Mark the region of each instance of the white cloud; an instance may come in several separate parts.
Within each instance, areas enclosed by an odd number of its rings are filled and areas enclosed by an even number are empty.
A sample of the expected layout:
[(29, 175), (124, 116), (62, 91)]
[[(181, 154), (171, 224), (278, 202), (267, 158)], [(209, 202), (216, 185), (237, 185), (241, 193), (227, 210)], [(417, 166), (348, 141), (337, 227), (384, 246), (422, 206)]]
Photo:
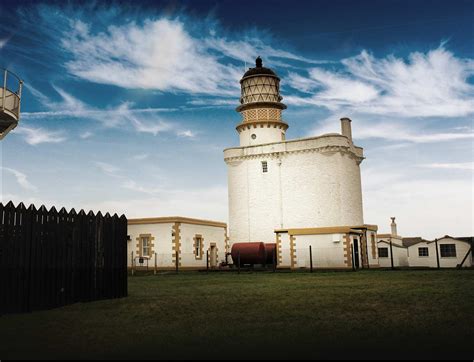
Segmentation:
[(93, 135), (94, 134), (90, 131), (84, 131), (86, 132), (82, 132), (80, 135), (81, 140), (82, 139), (86, 139), (92, 137)]
[(437, 169), (449, 169), (470, 170), (474, 170), (474, 162), (463, 162), (459, 163), (434, 163), (424, 164), (418, 165), (421, 167)]
[(149, 156), (149, 154), (138, 154), (136, 155), (131, 157), (131, 159), (138, 161), (141, 161), (147, 159)]
[(2, 170), (7, 172), (11, 174), (15, 177), (17, 182), (20, 186), (22, 188), (25, 190), (32, 191), (37, 191), (37, 187), (30, 183), (28, 180), (27, 176), (23, 173), (17, 170), (10, 168), (5, 167), (1, 167)]
[(290, 86), (305, 92), (313, 92), (314, 96), (306, 97), (292, 95), (285, 98), (287, 103), (297, 105), (311, 104), (334, 110), (382, 115), (393, 115), (405, 117), (454, 117), (467, 116), (474, 113), (474, 87), (468, 80), (474, 73), (474, 60), (458, 58), (444, 48), (440, 47), (425, 53), (416, 52), (409, 54), (408, 61), (394, 56), (379, 59), (364, 51), (357, 56), (342, 60), (343, 69), (337, 72), (314, 68), (308, 71), (309, 80), (293, 73), (289, 79)]
[(51, 131), (40, 127), (36, 128), (32, 127), (27, 127), (20, 124), (20, 125), (12, 131), (22, 136), (27, 143), (34, 146), (39, 144), (46, 143), (59, 143), (63, 142), (67, 139), (65, 136), (63, 131)]
[[(155, 136), (164, 132), (175, 132), (177, 136), (190, 138), (194, 137), (194, 133), (190, 130), (182, 131), (177, 131), (177, 125), (165, 120), (157, 114), (164, 112), (174, 111), (177, 109), (163, 108), (146, 108), (136, 109), (131, 102), (124, 102), (113, 108), (103, 109), (99, 109), (92, 107), (76, 98), (59, 87), (53, 86), (56, 91), (61, 97), (62, 100), (58, 102), (53, 101), (37, 90), (30, 86), (30, 91), (51, 111), (23, 113), (22, 116), (27, 119), (34, 120), (45, 118), (70, 118), (91, 119), (98, 122), (107, 128), (112, 128), (123, 127), (127, 122), (139, 133), (148, 133)], [(85, 139), (91, 137), (94, 133), (87, 131), (80, 134), (80, 138)]]
[(473, 204), (473, 187), (471, 178), (459, 179), (458, 180), (441, 176), (435, 179), (426, 179), (410, 171), (408, 167), (399, 171), (392, 171), (393, 167), (388, 164), (384, 167), (367, 169), (362, 168), (362, 181), (364, 196), (364, 218), (367, 223), (379, 225), (379, 233), (389, 232), (391, 216), (396, 216), (400, 236), (419, 236), (429, 239), (433, 239), (447, 234), (457, 236), (466, 236), (473, 235), (474, 231), (472, 202)]
[(4, 38), (0, 39), (0, 49), (1, 49), (7, 44), (10, 39), (10, 37), (6, 37), (8, 38)]
[[(239, 80), (245, 70), (244, 65), (247, 61), (249, 66), (254, 66), (255, 57), (259, 54), (263, 56), (270, 66), (291, 66), (282, 60), (297, 61), (312, 64), (328, 63), (327, 61), (314, 60), (272, 47), (257, 37), (244, 37), (244, 40), (234, 41), (213, 35), (209, 36), (200, 36), (189, 29), (181, 19), (162, 19), (147, 20), (140, 24), (131, 22), (117, 26), (109, 26), (104, 32), (94, 32), (89, 24), (75, 20), (73, 27), (63, 34), (62, 46), (71, 56), (71, 60), (66, 63), (66, 67), (71, 74), (90, 81), (105, 84), (110, 84), (125, 88), (157, 89), (162, 91), (212, 95), (220, 97), (227, 96), (239, 96)], [(202, 23), (190, 25), (194, 28), (206, 25)]]
[(177, 134), (179, 137), (186, 138), (195, 138), (196, 136), (196, 135), (193, 131), (189, 130), (181, 130), (183, 131), (178, 131)]
[(221, 64), (216, 57), (208, 53), (197, 38), (193, 38), (184, 28), (184, 24), (177, 20), (160, 19), (155, 21), (147, 21), (141, 26), (134, 23), (130, 23), (120, 26), (110, 26), (106, 32), (92, 34), (88, 25), (82, 23), (66, 35), (62, 42), (63, 47), (73, 55), (73, 59), (66, 64), (68, 70), (76, 76), (98, 83), (111, 84), (126, 88), (158, 89), (165, 91), (180, 91), (194, 93), (221, 94), (238, 94), (238, 78), (240, 74), (234, 66)]
[[(352, 125), (352, 130), (353, 138), (361, 140), (366, 139), (382, 139), (399, 142), (422, 143), (429, 143), (449, 141), (474, 139), (474, 132), (446, 131), (427, 132), (424, 125), (416, 122), (407, 122), (400, 120), (388, 118), (381, 121), (361, 114), (354, 114)], [(322, 121), (308, 132), (308, 136), (313, 136), (330, 133), (340, 133), (340, 122), (335, 116)]]
[(99, 161), (95, 161), (94, 164), (104, 173), (110, 176), (117, 177), (121, 177), (118, 175), (121, 170), (121, 169), (116, 166), (113, 165), (108, 163)]

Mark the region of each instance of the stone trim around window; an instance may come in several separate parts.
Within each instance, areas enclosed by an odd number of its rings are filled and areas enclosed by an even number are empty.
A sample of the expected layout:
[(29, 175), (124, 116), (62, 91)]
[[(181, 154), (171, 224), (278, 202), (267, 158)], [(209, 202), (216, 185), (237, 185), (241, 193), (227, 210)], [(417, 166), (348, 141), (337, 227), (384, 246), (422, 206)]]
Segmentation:
[[(154, 251), (154, 246), (155, 246), (153, 242), (155, 239), (151, 234), (139, 234), (139, 235), (136, 239), (137, 243), (136, 246), (137, 256), (142, 257), (146, 257), (151, 258), (155, 252)], [(143, 255), (143, 246), (142, 239), (146, 237), (149, 238), (150, 242), (149, 247), (150, 251), (150, 255)]]
[[(193, 239), (193, 253), (195, 257), (196, 260), (202, 260), (203, 258), (204, 243), (204, 239), (201, 234), (195, 234), (194, 238)], [(200, 256), (196, 255), (196, 245), (198, 238), (200, 239), (199, 255)]]

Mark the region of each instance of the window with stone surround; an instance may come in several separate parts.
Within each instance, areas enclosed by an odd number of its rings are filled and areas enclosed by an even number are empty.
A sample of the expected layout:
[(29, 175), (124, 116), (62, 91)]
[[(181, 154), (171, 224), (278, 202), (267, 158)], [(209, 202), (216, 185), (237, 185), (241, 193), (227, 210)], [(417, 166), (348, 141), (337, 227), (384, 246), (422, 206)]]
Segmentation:
[(193, 252), (195, 256), (195, 259), (200, 260), (202, 259), (203, 255), (203, 239), (202, 235), (199, 235), (197, 233), (193, 239), (194, 240), (193, 247)]
[(263, 173), (267, 173), (268, 171), (268, 165), (267, 161), (262, 161), (262, 171)]

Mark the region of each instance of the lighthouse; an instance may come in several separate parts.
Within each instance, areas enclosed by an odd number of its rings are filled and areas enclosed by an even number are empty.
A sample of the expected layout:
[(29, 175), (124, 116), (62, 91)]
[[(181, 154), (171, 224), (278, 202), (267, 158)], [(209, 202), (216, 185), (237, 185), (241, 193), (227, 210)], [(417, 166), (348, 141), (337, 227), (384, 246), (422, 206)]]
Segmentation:
[(224, 149), (224, 157), (228, 170), (229, 230), (230, 243), (243, 242), (275, 242), (275, 230), (293, 228), (293, 229), (334, 227), (360, 225), (364, 224), (363, 215), (360, 164), (364, 158), (363, 149), (353, 144), (350, 119), (346, 117), (341, 119), (341, 133), (334, 133), (299, 139), (288, 140), (286, 134), (289, 124), (283, 120), (283, 111), (287, 108), (280, 93), (280, 77), (271, 69), (263, 66), (263, 60), (258, 56), (254, 67), (245, 72), (240, 82), (241, 88), (240, 105), (235, 109), (242, 117), (236, 127), (240, 146)]

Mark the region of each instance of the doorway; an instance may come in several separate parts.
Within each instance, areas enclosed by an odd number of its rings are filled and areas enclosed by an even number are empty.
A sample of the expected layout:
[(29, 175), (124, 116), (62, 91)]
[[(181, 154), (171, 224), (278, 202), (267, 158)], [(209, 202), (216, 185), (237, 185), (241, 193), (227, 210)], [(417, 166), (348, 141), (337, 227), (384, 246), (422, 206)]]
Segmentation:
[(354, 238), (353, 240), (354, 258), (354, 265), (356, 269), (358, 269), (360, 265), (359, 258), (359, 243), (357, 238)]
[(217, 248), (215, 244), (211, 244), (210, 249), (210, 267), (213, 268), (217, 267)]

